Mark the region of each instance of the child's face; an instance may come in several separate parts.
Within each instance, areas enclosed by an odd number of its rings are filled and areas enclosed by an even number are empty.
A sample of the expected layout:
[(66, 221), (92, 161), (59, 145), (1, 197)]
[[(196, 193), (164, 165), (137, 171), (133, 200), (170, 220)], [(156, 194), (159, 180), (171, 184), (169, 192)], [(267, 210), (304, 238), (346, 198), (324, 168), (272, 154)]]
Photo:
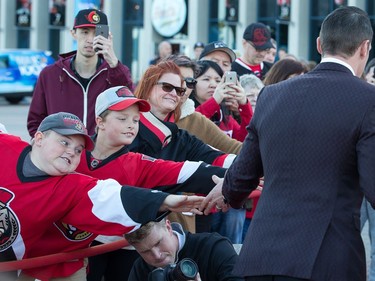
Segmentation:
[(84, 149), (85, 141), (83, 136), (77, 135), (64, 136), (53, 131), (49, 131), (44, 133), (38, 132), (35, 137), (35, 142), (34, 146), (37, 146), (39, 156), (37, 158), (37, 167), (48, 174), (54, 176), (64, 175), (72, 172), (76, 169), (80, 161), (81, 154)]
[(114, 146), (119, 146), (128, 145), (132, 143), (138, 133), (139, 127), (140, 114), (138, 105), (135, 104), (121, 111), (110, 111), (106, 117), (103, 123), (105, 129), (101, 133), (105, 133), (109, 145)]

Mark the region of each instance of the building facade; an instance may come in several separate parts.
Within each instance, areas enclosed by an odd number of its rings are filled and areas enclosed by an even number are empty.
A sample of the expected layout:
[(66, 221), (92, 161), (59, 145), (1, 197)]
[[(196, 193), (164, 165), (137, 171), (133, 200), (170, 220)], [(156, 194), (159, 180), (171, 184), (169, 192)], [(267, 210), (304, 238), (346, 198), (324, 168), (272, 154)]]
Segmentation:
[(320, 57), (316, 50), (316, 39), (319, 33), (321, 23), (327, 14), (341, 5), (350, 5), (366, 10), (375, 26), (375, 5), (373, 0), (73, 0), (0, 0), (0, 49), (9, 48), (25, 48), (51, 50), (54, 56), (75, 49), (75, 44), (70, 33), (76, 13), (82, 8), (93, 7), (103, 10), (107, 14), (111, 32), (114, 37), (114, 45), (115, 51), (120, 60), (131, 68), (133, 77), (136, 82), (148, 66), (149, 62), (156, 54), (158, 43), (163, 40), (168, 40), (172, 43), (174, 51), (193, 56), (193, 45), (198, 41), (205, 43), (216, 40), (222, 40), (238, 52), (242, 51), (241, 42), (243, 32), (247, 25), (253, 22), (262, 22), (270, 27), (272, 36), (279, 46), (287, 48), (288, 52), (301, 59), (319, 62)]

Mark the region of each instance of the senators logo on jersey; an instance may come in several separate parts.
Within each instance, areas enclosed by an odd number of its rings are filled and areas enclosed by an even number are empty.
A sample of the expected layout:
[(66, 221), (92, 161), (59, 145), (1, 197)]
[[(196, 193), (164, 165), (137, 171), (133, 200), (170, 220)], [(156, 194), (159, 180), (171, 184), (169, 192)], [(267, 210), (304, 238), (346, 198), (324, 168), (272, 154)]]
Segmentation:
[(19, 234), (20, 230), (20, 225), (18, 219), (9, 206), (9, 204), (13, 199), (15, 197), (13, 193), (3, 188), (0, 188), (0, 252), (4, 251), (11, 247), (13, 243), (16, 239)]
[(54, 224), (67, 239), (71, 241), (82, 241), (92, 236), (92, 233), (78, 229), (72, 225), (61, 222), (55, 222)]

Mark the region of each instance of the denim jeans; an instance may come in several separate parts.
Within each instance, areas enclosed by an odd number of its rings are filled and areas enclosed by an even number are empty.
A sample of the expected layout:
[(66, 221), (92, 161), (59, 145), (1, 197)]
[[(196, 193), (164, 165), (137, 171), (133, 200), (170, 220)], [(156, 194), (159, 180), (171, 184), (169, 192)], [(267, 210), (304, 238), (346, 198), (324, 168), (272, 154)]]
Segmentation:
[(361, 232), (367, 220), (368, 221), (368, 225), (370, 242), (371, 248), (370, 255), (371, 259), (370, 268), (368, 271), (368, 281), (375, 281), (375, 227), (375, 211), (370, 204), (365, 198), (362, 203), (361, 210)]
[(217, 232), (222, 235), (230, 239), (233, 244), (242, 244), (242, 236), (243, 228), (245, 217), (245, 209), (235, 209), (231, 208), (226, 212), (217, 212), (212, 215), (212, 224), (211, 222), (213, 232)]

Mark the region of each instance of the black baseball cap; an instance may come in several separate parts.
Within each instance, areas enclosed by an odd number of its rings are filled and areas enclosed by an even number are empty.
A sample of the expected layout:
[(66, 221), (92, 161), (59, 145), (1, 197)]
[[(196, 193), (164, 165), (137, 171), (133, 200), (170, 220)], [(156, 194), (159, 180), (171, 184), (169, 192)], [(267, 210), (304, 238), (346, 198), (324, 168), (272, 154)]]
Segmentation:
[(206, 45), (200, 55), (199, 60), (203, 58), (209, 54), (215, 51), (220, 51), (224, 52), (228, 54), (232, 62), (236, 59), (236, 55), (233, 50), (228, 47), (224, 42), (220, 41), (215, 41)]
[(94, 27), (99, 24), (104, 25), (108, 25), (107, 16), (102, 12), (98, 10), (94, 9), (85, 9), (79, 11), (75, 18), (73, 28), (77, 28)]
[(80, 119), (75, 115), (70, 113), (64, 112), (60, 112), (58, 113), (52, 114), (43, 119), (43, 120), (39, 126), (37, 131), (43, 132), (49, 130), (51, 130), (59, 134), (67, 136), (72, 135), (82, 135), (85, 139), (85, 148), (91, 151), (94, 147), (94, 143), (88, 134), (86, 129), (84, 125)]
[(246, 27), (242, 38), (253, 43), (256, 50), (263, 50), (271, 48), (275, 48), (271, 41), (271, 36), (270, 31), (268, 27), (262, 23), (253, 23)]

